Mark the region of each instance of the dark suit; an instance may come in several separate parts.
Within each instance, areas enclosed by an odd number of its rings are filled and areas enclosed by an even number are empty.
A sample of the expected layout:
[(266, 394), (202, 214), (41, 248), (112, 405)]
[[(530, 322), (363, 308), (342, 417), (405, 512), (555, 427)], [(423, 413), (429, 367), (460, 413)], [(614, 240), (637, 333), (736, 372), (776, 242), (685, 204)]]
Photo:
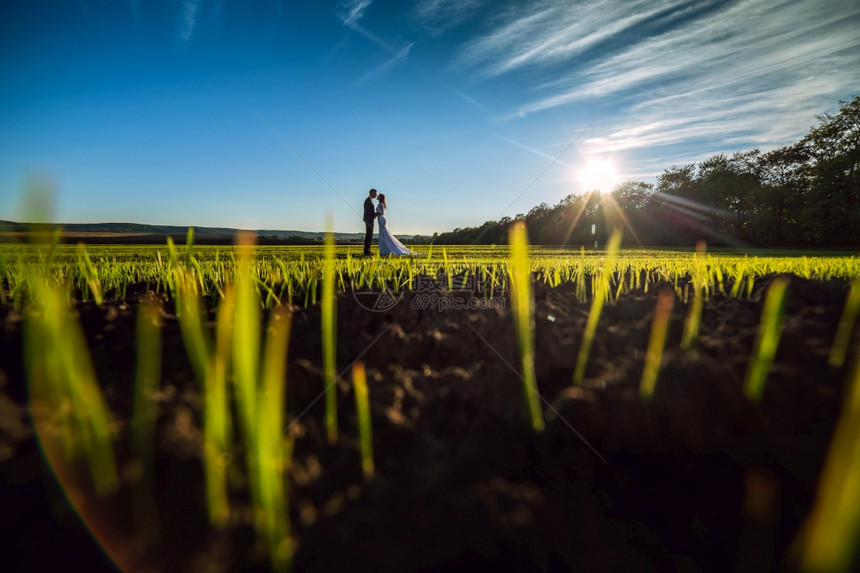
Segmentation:
[(372, 239), (374, 223), (374, 219), (377, 215), (372, 201), (370, 197), (367, 197), (364, 203), (364, 212), (363, 219), (366, 225), (366, 231), (364, 245), (364, 254), (371, 254), (370, 246)]

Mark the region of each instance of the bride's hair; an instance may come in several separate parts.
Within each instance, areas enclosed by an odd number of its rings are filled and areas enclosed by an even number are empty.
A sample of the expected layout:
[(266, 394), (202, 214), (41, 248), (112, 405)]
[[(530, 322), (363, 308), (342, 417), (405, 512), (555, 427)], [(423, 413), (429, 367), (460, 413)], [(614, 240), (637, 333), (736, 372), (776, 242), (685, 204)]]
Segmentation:
[(386, 201), (385, 196), (384, 194), (379, 194), (377, 198), (379, 203), (381, 203), (387, 210), (387, 205)]

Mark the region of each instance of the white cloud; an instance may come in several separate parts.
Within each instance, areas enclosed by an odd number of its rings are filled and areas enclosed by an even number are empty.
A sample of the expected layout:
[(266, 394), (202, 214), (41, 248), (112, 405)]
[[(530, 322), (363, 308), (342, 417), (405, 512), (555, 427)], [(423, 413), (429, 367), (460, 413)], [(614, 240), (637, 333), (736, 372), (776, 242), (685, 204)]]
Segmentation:
[(521, 90), (530, 99), (510, 111), (509, 119), (577, 103), (611, 109), (582, 144), (583, 151), (606, 152), (669, 145), (710, 139), (724, 145), (774, 147), (794, 141), (814, 123), (816, 115), (835, 106), (837, 100), (852, 95), (860, 65), (860, 4), (850, 0), (784, 0), (777, 2), (745, 0), (695, 13), (688, 3), (610, 0), (577, 4), (546, 2), (502, 14), (488, 33), (467, 43), (455, 61), (456, 70), (471, 71), (484, 78), (501, 77), (531, 66), (531, 76), (547, 78)]
[(195, 30), (198, 13), (202, 0), (186, 0), (183, 4), (183, 8), (180, 26), (180, 38), (182, 42), (186, 43), (190, 41), (193, 35)]
[(339, 5), (338, 16), (343, 24), (348, 27), (354, 27), (363, 16), (365, 12), (372, 2), (372, 0), (346, 0)]
[(440, 34), (447, 30), (456, 26), (461, 23), (481, 6), (484, 0), (419, 0), (414, 9), (414, 15), (421, 27), (433, 34)]
[(641, 23), (670, 9), (686, 4), (680, 0), (615, 0), (604, 2), (563, 3), (545, 0), (503, 12), (497, 17), (500, 22), (492, 32), (469, 42), (454, 62), (454, 68), (475, 70), (485, 77), (497, 76), (527, 66), (567, 61), (627, 30), (633, 29)]
[(345, 0), (339, 4), (338, 16), (344, 26), (360, 34), (389, 53), (391, 57), (381, 65), (365, 73), (356, 83), (357, 85), (385, 74), (406, 60), (414, 44), (408, 43), (399, 48), (394, 46), (366, 28), (359, 23), (373, 0)]
[(413, 44), (409, 43), (393, 55), (393, 56), (378, 67), (367, 72), (355, 83), (357, 85), (386, 74), (399, 65), (407, 60)]

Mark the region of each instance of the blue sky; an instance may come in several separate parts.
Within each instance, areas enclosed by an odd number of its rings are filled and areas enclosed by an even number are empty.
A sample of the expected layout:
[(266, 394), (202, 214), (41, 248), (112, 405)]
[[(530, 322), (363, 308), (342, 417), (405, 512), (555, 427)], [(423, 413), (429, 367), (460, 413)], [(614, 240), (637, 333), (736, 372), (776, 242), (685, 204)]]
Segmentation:
[(344, 0), (337, 2), (240, 1), (236, 0), (112, 1), (2, 2), (0, 14), (0, 219), (22, 220), (25, 194), (46, 182), (55, 190), (53, 220), (60, 222), (128, 222), (249, 228), (319, 230), (331, 211), (337, 231), (362, 231), (361, 204), (371, 186), (388, 195), (390, 228), (401, 235), (442, 231), (528, 211), (533, 206), (585, 191), (577, 173), (589, 161), (611, 161), (623, 179), (651, 181), (665, 169), (725, 152), (772, 148), (796, 141), (824, 114), (860, 92), (860, 4), (854, 0), (722, 1), (628, 0), (568, 1), (412, 0)]

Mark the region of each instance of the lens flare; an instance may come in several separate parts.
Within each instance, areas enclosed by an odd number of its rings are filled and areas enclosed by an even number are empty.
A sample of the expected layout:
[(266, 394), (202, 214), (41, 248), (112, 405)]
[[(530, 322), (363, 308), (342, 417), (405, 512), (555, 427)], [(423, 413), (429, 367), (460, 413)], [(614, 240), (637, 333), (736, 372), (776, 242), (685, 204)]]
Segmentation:
[(578, 178), (583, 185), (585, 191), (590, 191), (611, 192), (619, 182), (619, 177), (611, 161), (605, 160), (603, 161), (589, 161), (584, 168), (579, 171)]

